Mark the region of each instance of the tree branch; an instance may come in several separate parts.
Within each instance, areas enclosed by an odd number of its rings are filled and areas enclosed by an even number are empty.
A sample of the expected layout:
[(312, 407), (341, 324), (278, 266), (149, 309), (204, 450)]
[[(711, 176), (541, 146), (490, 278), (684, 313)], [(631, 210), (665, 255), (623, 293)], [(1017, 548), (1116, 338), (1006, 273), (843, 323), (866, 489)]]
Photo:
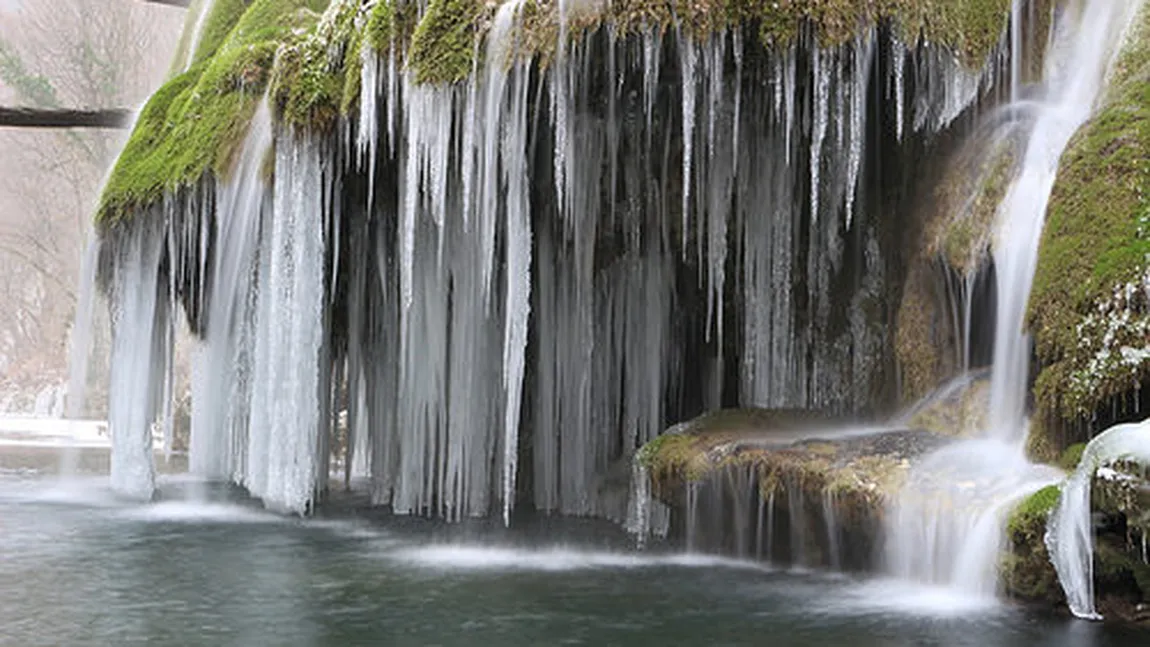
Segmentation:
[(10, 108), (0, 107), (0, 127), (53, 128), (123, 128), (129, 126), (131, 111), (121, 109), (85, 110), (63, 109)]
[(144, 2), (185, 8), (189, 6), (191, 0), (143, 0)]

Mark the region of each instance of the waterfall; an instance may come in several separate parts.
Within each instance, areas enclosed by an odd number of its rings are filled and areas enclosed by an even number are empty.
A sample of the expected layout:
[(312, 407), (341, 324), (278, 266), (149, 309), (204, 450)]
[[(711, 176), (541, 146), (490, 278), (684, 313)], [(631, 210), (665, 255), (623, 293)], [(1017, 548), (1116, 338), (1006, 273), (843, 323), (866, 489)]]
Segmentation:
[(1072, 613), (1080, 618), (1102, 619), (1095, 609), (1093, 555), (1094, 540), (1091, 513), (1091, 484), (1099, 468), (1123, 458), (1150, 464), (1150, 418), (1140, 423), (1123, 424), (1112, 427), (1096, 437), (1086, 446), (1077, 469), (1062, 486), (1060, 502), (1051, 515), (1045, 541)]
[(270, 206), (269, 189), (263, 175), (264, 162), (272, 144), (273, 131), (270, 107), (262, 100), (250, 125), (233, 175), (218, 187), (215, 220), (215, 250), (209, 290), (211, 295), (207, 317), (206, 343), (195, 359), (192, 384), (192, 407), (189, 467), (193, 473), (214, 480), (243, 479), (247, 437), (248, 409), (252, 386), (254, 309), (256, 298), (256, 275), (261, 223), (265, 209)]
[(1061, 478), (1056, 469), (1030, 464), (1023, 455), (1027, 424), (1025, 413), (1030, 347), (1023, 325), (1047, 204), (1061, 156), (1072, 135), (1090, 115), (1098, 99), (1110, 63), (1139, 4), (1138, 0), (1081, 2), (1081, 11), (1066, 11), (1059, 15), (1047, 61), (1043, 93), (1020, 167), (999, 209), (994, 248), (998, 301), (988, 427), (985, 439), (958, 442), (939, 450), (916, 465), (894, 505), (888, 529), (887, 566), (898, 576), (951, 587), (975, 595), (993, 595), (997, 581), (996, 564), (1007, 514), (1024, 497)]
[[(365, 43), (358, 53), (359, 100), (327, 130), (275, 128), (260, 107), (230, 173), (165, 198), (167, 281), (158, 285), (164, 317), (181, 307), (202, 343), (194, 370), (191, 463), (198, 475), (241, 483), (272, 508), (306, 513), (327, 484), (330, 453), (342, 441), (348, 476), (368, 477), (373, 505), (452, 520), (498, 513), (509, 523), (517, 503), (529, 501), (539, 512), (604, 515), (603, 475), (665, 429), (670, 418), (730, 404), (856, 412), (872, 407), (893, 341), (879, 313), (891, 309), (886, 284), (900, 252), (890, 233), (911, 217), (908, 197), (876, 188), (893, 177), (878, 159), (912, 159), (999, 83), (1006, 44), (993, 47), (981, 69), (971, 69), (943, 47), (899, 41), (893, 30), (873, 25), (832, 46), (807, 31), (777, 50), (731, 29), (703, 37), (689, 26), (635, 28), (622, 37), (617, 24), (567, 33), (567, 3), (560, 3), (559, 45), (546, 66), (527, 59), (521, 1), (498, 3), (467, 79), (444, 85), (419, 84), (402, 42)], [(335, 38), (337, 19), (373, 6), (336, 1), (307, 39)], [(155, 377), (170, 392), (164, 344), (171, 344), (171, 322), (165, 318)], [(274, 183), (262, 177), (269, 138), (274, 139)], [(334, 67), (346, 43), (332, 42), (326, 62)], [(880, 109), (884, 87), (898, 105), (893, 112)], [(897, 138), (872, 155), (869, 141)], [(157, 410), (170, 422), (169, 392)], [(346, 411), (346, 436), (331, 429)]]
[(989, 424), (994, 435), (1005, 441), (1021, 442), (1025, 436), (1024, 418), (1031, 347), (1023, 322), (1034, 275), (1045, 214), (1063, 150), (1075, 132), (1091, 116), (1103, 88), (1109, 67), (1140, 4), (1138, 0), (1080, 2), (1080, 11), (1068, 11), (1066, 16), (1079, 16), (1075, 23), (1065, 19), (1056, 28), (1045, 74), (1045, 90), (1020, 168), (998, 212), (997, 235), (993, 250), (999, 299), (995, 329), (994, 353)]

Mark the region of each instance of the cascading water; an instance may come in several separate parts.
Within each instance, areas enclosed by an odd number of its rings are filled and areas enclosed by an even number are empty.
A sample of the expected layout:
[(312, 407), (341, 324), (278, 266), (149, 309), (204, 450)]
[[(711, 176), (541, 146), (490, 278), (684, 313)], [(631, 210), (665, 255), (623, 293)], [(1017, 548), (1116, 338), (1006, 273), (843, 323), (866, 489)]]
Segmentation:
[(924, 459), (914, 470), (894, 506), (888, 535), (888, 564), (895, 574), (906, 578), (951, 586), (969, 594), (993, 595), (997, 581), (996, 565), (1006, 514), (1023, 497), (1061, 478), (1056, 469), (1030, 464), (1023, 454), (1026, 428), (1025, 407), (1030, 348), (1023, 324), (1047, 204), (1062, 153), (1071, 137), (1093, 111), (1111, 61), (1140, 3), (1136, 0), (1079, 2), (1074, 9), (1061, 12), (1048, 52), (1043, 95), (1035, 107), (1036, 116), (1019, 170), (999, 210), (994, 255), (999, 299), (995, 332), (989, 425), (985, 439), (955, 443)]
[[(982, 70), (969, 70), (942, 47), (900, 42), (892, 30), (874, 25), (830, 48), (808, 33), (777, 51), (732, 30), (697, 39), (691, 30), (637, 29), (620, 39), (610, 25), (567, 40), (542, 72), (522, 56), (520, 2), (500, 3), (482, 43), (486, 49), (467, 81), (449, 85), (419, 84), (397, 41), (362, 47), (358, 111), (325, 133), (281, 129), (275, 133), (274, 185), (268, 189), (257, 170), (267, 126), (260, 111), (229, 180), (209, 182), (167, 197), (165, 313), (181, 298), (193, 327), (206, 338), (195, 377), (192, 464), (202, 475), (238, 481), (273, 508), (304, 512), (326, 483), (331, 445), (344, 440), (348, 470), (370, 477), (373, 502), (399, 513), (436, 515), (451, 519), (500, 512), (508, 520), (520, 494), (539, 510), (580, 515), (606, 514), (597, 489), (603, 475), (664, 429), (669, 417), (729, 404), (857, 411), (869, 406), (892, 342), (881, 319), (893, 250), (878, 215), (908, 210), (902, 199), (872, 189), (879, 172), (868, 145), (887, 136), (918, 146), (952, 122), (996, 83), (1005, 60), (1002, 45), (992, 49)], [(330, 37), (342, 12), (371, 11), (371, 3), (334, 1), (308, 39)], [(346, 406), (347, 436), (330, 432)], [(875, 110), (887, 94), (898, 103), (895, 111)], [(163, 376), (167, 354), (148, 358)], [(325, 42), (331, 61), (343, 51)]]
[(213, 480), (241, 479), (244, 473), (244, 457), (247, 447), (248, 402), (251, 396), (252, 346), (259, 238), (264, 211), (270, 204), (270, 189), (263, 177), (264, 161), (272, 146), (273, 132), (270, 107), (262, 100), (253, 118), (233, 175), (217, 191), (215, 227), (216, 253), (213, 257), (210, 291), (212, 296), (207, 317), (206, 343), (194, 360), (189, 468), (194, 474)]
[(1150, 465), (1150, 418), (1140, 423), (1116, 425), (1096, 437), (1086, 446), (1078, 467), (1062, 487), (1060, 502), (1051, 515), (1045, 541), (1060, 582), (1066, 594), (1068, 606), (1074, 615), (1088, 619), (1102, 619), (1095, 609), (1093, 555), (1094, 540), (1091, 513), (1091, 484), (1099, 468), (1118, 460), (1129, 459)]

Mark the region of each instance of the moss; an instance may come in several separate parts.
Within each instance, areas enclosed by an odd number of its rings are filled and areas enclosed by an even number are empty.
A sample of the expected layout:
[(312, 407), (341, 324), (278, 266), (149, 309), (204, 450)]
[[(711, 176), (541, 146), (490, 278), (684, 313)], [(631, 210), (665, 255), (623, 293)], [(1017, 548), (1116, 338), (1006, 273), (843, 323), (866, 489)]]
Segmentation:
[(705, 449), (700, 447), (699, 438), (693, 435), (668, 433), (658, 436), (639, 449), (639, 461), (656, 479), (674, 475), (689, 481), (697, 480), (703, 473), (698, 464), (705, 453)]
[(395, 9), (392, 0), (379, 0), (369, 14), (364, 31), (364, 37), (369, 45), (377, 52), (384, 52), (391, 46), (395, 33)]
[(1078, 467), (1084, 451), (1086, 447), (1086, 443), (1077, 443), (1066, 448), (1058, 459), (1058, 466), (1070, 473)]
[(1012, 535), (1016, 534), (1029, 541), (1041, 541), (1044, 534), (1048, 517), (1060, 498), (1060, 489), (1056, 484), (1041, 489), (1025, 499), (1012, 513), (1008, 522), (1008, 530)]
[[(270, 70), (281, 41), (315, 21), (311, 10), (322, 4), (316, 0), (256, 0), (238, 5), (245, 10), (238, 16), (235, 3), (219, 0), (212, 8), (199, 51), (213, 53), (167, 83), (148, 101), (106, 185), (95, 221), (103, 228), (146, 205), (157, 202), (166, 192), (174, 192), (198, 182), (206, 173), (226, 178), (259, 99), (268, 83)], [(231, 29), (221, 38), (217, 33), (227, 18)], [(210, 45), (206, 42), (208, 25), (212, 28)]]
[(1034, 335), (1041, 368), (1034, 387), (1038, 412), (1056, 423), (1087, 419), (1109, 400), (1139, 387), (1150, 375), (1150, 353), (1140, 358), (1138, 351), (1150, 350), (1150, 307), (1137, 292), (1128, 293), (1123, 286), (1150, 280), (1150, 204), (1146, 197), (1150, 187), (1150, 11), (1144, 10), (1117, 62), (1102, 108), (1075, 136), (1063, 156), (1047, 214), (1028, 313), (1028, 323)]
[(1012, 597), (1030, 601), (1038, 601), (1056, 604), (1062, 599), (1062, 592), (1047, 552), (1044, 540), (1049, 514), (1059, 501), (1060, 493), (1058, 486), (1048, 486), (1031, 495), (1015, 508), (1008, 519), (1006, 548), (999, 561), (999, 574), (1006, 593)]
[[(326, 11), (314, 31), (303, 38), (281, 47), (272, 78), (270, 94), (282, 122), (296, 127), (320, 130), (331, 127), (344, 108), (350, 108), (358, 97), (360, 64), (361, 30), (366, 18), (357, 0), (336, 0)], [(348, 76), (358, 77), (349, 81)]]
[(462, 81), (470, 75), (474, 65), (478, 24), (482, 6), (477, 0), (431, 0), (423, 19), (419, 23), (413, 35), (408, 63), (414, 73), (416, 82), (431, 84), (449, 84)]
[[(214, 55), (224, 43), (228, 36), (244, 14), (250, 4), (249, 0), (213, 0), (210, 9), (210, 13), (204, 17), (198, 41), (191, 43), (195, 48), (192, 60), (193, 65), (206, 60)], [(195, 39), (194, 30), (190, 38)]]

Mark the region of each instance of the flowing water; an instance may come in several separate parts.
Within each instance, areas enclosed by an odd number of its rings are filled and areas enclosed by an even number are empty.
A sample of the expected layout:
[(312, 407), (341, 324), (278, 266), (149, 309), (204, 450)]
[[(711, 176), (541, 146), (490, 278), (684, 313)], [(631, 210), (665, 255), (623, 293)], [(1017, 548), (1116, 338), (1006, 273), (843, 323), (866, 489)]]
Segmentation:
[(1091, 509), (1091, 485), (1097, 470), (1110, 462), (1129, 458), (1144, 464), (1150, 464), (1150, 418), (1140, 423), (1116, 425), (1093, 439), (1084, 450), (1079, 466), (1062, 487), (1059, 505), (1052, 513), (1046, 538), (1046, 544), (1066, 595), (1069, 607), (1076, 616), (1091, 619), (1101, 619), (1095, 608), (1093, 568), (1094, 564), (1093, 546), (1094, 542)]
[(1020, 168), (999, 208), (994, 254), (998, 300), (987, 439), (959, 442), (941, 449), (915, 467), (890, 516), (887, 560), (893, 573), (913, 580), (943, 584), (974, 594), (993, 595), (996, 587), (996, 564), (1007, 514), (1025, 496), (1062, 479), (1057, 469), (1028, 463), (1024, 454), (1030, 342), (1023, 326), (1047, 204), (1063, 151), (1072, 136), (1092, 112), (1104, 86), (1107, 70), (1139, 5), (1139, 0), (1119, 0), (1103, 2), (1076, 2), (1052, 31), (1041, 97)]
[(43, 473), (56, 459), (0, 452), (0, 580), (21, 585), (0, 587), (0, 646), (105, 645), (144, 642), (151, 645), (535, 645), (558, 644), (618, 645), (675, 644), (740, 645), (879, 645), (1133, 647), (1145, 637), (1121, 628), (1045, 618), (1041, 622), (1021, 611), (984, 606), (954, 595), (890, 582), (778, 573), (745, 562), (661, 552), (633, 554), (613, 527), (589, 522), (528, 522), (509, 532), (498, 523), (450, 525), (393, 518), (384, 522), (362, 518), (300, 520), (267, 513), (251, 501), (216, 489), (207, 500), (187, 501), (188, 477), (159, 476), (160, 502), (128, 505), (111, 497), (102, 478), (65, 489)]

